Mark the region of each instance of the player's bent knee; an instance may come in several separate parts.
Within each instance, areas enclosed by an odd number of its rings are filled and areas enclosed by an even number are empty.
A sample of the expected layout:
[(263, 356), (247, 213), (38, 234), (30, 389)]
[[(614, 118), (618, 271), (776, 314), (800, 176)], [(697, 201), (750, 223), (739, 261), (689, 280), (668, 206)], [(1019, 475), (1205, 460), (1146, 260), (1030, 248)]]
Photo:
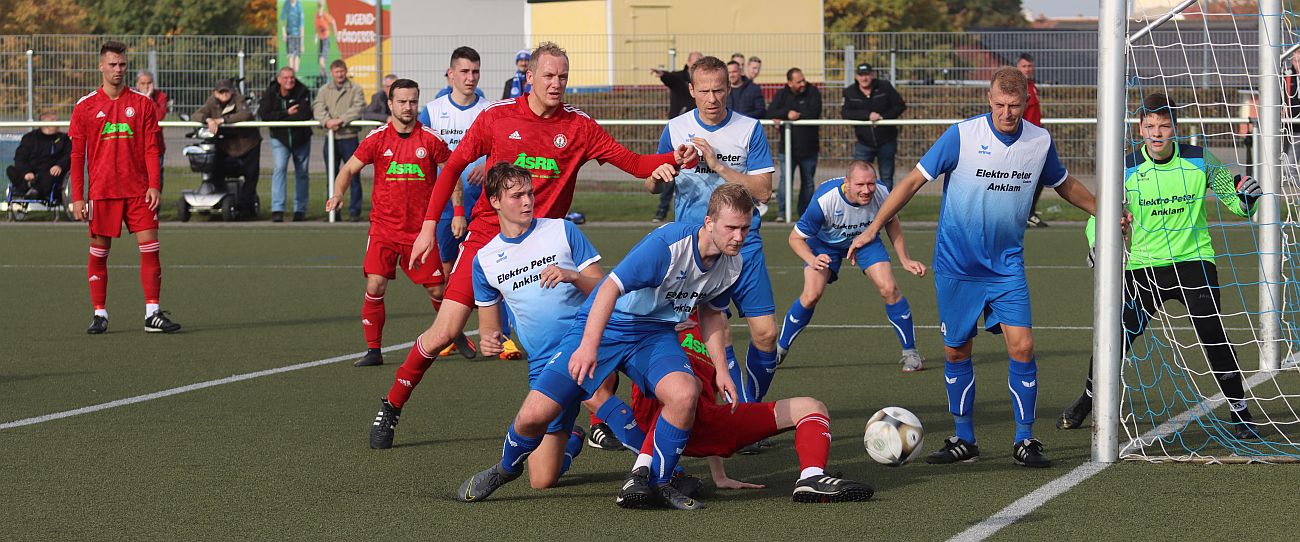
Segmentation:
[(700, 387), (697, 379), (688, 373), (680, 372), (674, 372), (664, 377), (656, 387), (655, 394), (663, 403), (665, 407), (674, 410), (693, 409), (700, 393)]

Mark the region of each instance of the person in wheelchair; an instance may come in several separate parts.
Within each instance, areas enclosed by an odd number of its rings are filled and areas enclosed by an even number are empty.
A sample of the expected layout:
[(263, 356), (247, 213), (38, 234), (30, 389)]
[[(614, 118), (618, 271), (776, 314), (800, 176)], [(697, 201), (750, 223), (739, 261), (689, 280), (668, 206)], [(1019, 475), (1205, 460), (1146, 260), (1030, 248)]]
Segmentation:
[(256, 219), (255, 202), (260, 165), (261, 134), (257, 128), (222, 128), (223, 125), (256, 119), (244, 98), (236, 89), (233, 81), (226, 79), (216, 83), (209, 100), (193, 114), (193, 121), (206, 123), (208, 130), (218, 135), (215, 179), (243, 177), (244, 181), (240, 186), (237, 207), (239, 216), (246, 220)]
[[(71, 142), (67, 134), (59, 131), (57, 126), (45, 126), (33, 130), (23, 136), (15, 153), (13, 165), (7, 168), (7, 175), (12, 185), (11, 200), (18, 200), (52, 202), (57, 190), (69, 169), (71, 150)], [(51, 121), (58, 120), (53, 112), (44, 112), (38, 117), (42, 121)]]

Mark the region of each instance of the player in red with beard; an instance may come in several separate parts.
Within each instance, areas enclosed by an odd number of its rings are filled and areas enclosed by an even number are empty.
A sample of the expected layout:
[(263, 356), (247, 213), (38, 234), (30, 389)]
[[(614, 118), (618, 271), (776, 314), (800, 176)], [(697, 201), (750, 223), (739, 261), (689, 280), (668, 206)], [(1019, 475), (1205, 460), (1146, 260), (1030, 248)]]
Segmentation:
[[(88, 277), (94, 314), (87, 334), (101, 334), (107, 331), (108, 317), (106, 302), (108, 275), (107, 260), (113, 238), (120, 237), (122, 222), (126, 222), (128, 231), (136, 236), (141, 257), (140, 277), (145, 299), (145, 332), (173, 333), (181, 329), (159, 306), (161, 282), (157, 211), (161, 191), (159, 163), (161, 130), (158, 124), (156, 106), (148, 96), (126, 86), (125, 77), (127, 71), (126, 44), (109, 40), (101, 46), (99, 69), (103, 75), (102, 86), (79, 100), (74, 107), (69, 132), (73, 144), (71, 154), (71, 210), (76, 219), (89, 221), (90, 239)], [(85, 201), (88, 184), (89, 206)]]
[[(650, 176), (660, 164), (693, 164), (697, 158), (694, 147), (681, 146), (672, 153), (639, 156), (623, 147), (586, 114), (562, 101), (568, 80), (569, 62), (564, 49), (546, 41), (533, 51), (526, 75), (533, 91), (520, 97), (493, 103), (478, 116), (439, 175), (419, 237), (414, 241), (410, 265), (422, 265), (435, 247), (435, 226), (463, 170), (481, 156), (488, 156), (487, 167), (506, 160), (531, 172), (535, 194), (534, 214), (539, 218), (563, 218), (569, 210), (579, 168), (592, 159), (612, 164), (640, 180)], [(468, 321), (474, 302), (470, 266), (459, 263), (472, 261), (479, 248), (499, 233), (498, 218), (485, 197), (475, 207), (468, 232), (447, 285), (444, 302), (432, 326), (416, 339), (373, 423), (370, 436), (370, 447), (378, 449), (391, 448), (402, 407), (440, 350), (457, 338)]]

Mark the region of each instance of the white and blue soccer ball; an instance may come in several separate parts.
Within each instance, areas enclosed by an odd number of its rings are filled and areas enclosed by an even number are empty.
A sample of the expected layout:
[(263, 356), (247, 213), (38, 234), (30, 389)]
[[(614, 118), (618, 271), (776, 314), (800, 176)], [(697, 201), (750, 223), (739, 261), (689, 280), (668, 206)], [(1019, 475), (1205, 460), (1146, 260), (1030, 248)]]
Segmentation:
[(886, 407), (874, 413), (867, 422), (864, 437), (864, 446), (869, 456), (875, 461), (881, 464), (894, 467), (901, 466), (911, 461), (921, 454), (924, 441), (924, 431), (921, 422), (912, 412), (900, 407)]

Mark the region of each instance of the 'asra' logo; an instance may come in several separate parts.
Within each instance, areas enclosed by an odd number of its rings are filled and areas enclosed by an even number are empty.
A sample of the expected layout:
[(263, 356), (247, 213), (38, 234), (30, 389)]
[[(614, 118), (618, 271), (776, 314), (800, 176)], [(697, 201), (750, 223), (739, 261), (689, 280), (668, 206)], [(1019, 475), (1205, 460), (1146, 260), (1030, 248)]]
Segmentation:
[(557, 173), (560, 171), (555, 160), (547, 157), (532, 157), (520, 152), (514, 164), (515, 165), (526, 169), (535, 170), (544, 170), (553, 171)]
[(386, 172), (387, 175), (392, 175), (411, 174), (418, 175), (421, 179), (425, 178), (425, 174), (422, 169), (418, 164), (405, 164), (396, 162), (392, 162)]
[(134, 136), (133, 132), (128, 123), (118, 123), (106, 122), (101, 131), (101, 135), (109, 135), (123, 133)]

